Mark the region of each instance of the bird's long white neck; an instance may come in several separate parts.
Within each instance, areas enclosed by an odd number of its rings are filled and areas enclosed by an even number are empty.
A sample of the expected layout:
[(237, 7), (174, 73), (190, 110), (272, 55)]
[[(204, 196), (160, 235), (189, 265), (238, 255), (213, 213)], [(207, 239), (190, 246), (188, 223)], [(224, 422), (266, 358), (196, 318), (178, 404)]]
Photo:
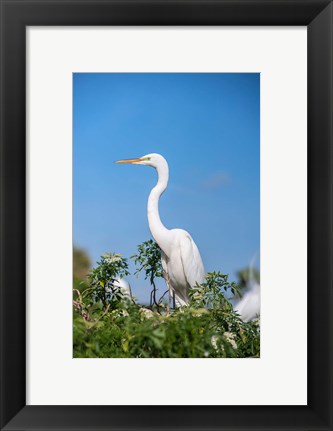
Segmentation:
[(159, 210), (158, 205), (160, 196), (162, 195), (166, 188), (168, 183), (169, 173), (167, 161), (156, 168), (158, 176), (158, 181), (155, 187), (152, 189), (148, 199), (147, 211), (148, 217), (148, 222), (151, 233), (154, 239), (159, 245), (165, 254), (168, 255), (169, 253), (169, 243), (168, 239), (170, 236), (170, 231), (165, 227), (161, 221), (159, 214)]

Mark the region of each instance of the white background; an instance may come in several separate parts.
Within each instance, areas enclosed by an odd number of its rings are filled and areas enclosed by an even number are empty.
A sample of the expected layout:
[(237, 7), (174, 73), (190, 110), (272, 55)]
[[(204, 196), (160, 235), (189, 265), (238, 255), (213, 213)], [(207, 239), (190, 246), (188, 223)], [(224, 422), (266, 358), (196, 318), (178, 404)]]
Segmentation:
[[(32, 28), (27, 29), (27, 205), (27, 257), (27, 404), (220, 404), (307, 404), (306, 385), (306, 292), (307, 288), (306, 267), (306, 182), (306, 28), (232, 28), (228, 27), (154, 28)], [(72, 359), (72, 72), (261, 72), (261, 268), (262, 306), (261, 359)]]

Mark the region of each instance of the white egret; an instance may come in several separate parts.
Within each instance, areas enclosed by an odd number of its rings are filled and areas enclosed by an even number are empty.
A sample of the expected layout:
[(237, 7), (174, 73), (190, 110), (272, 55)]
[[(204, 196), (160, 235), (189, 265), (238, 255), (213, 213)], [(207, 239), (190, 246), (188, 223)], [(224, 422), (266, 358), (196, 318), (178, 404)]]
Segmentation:
[(204, 279), (205, 269), (198, 248), (189, 233), (181, 229), (167, 229), (161, 221), (158, 207), (159, 199), (167, 187), (169, 175), (169, 170), (167, 162), (164, 157), (158, 154), (149, 154), (138, 158), (117, 161), (116, 163), (144, 165), (152, 167), (156, 169), (158, 176), (158, 180), (156, 185), (151, 191), (148, 200), (147, 212), (149, 228), (154, 239), (162, 251), (162, 266), (165, 273), (165, 277), (170, 293), (174, 292), (176, 303), (181, 306), (188, 305), (189, 301), (188, 290), (197, 283), (202, 283)]
[(240, 316), (244, 322), (248, 322), (257, 318), (260, 314), (260, 284), (256, 281), (253, 270), (254, 262), (255, 258), (254, 257), (250, 265), (249, 276), (248, 282), (247, 282), (244, 295), (236, 305), (234, 309)]

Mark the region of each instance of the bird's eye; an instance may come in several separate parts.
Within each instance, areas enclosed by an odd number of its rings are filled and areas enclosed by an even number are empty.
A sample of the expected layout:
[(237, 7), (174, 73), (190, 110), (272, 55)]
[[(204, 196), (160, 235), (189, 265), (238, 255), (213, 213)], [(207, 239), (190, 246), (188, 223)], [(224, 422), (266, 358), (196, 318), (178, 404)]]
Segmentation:
[(149, 161), (152, 159), (149, 157), (144, 157), (146, 158), (142, 158), (142, 161)]

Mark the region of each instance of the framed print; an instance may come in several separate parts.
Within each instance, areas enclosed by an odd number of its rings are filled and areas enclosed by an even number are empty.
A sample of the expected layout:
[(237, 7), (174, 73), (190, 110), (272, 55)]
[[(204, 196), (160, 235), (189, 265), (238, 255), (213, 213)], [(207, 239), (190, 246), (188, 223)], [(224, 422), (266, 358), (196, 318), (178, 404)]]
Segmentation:
[(2, 199), (1, 232), (1, 429), (133, 429), (137, 428), (238, 429), (332, 429), (331, 341), (332, 287), (331, 263), (332, 231), (331, 159), (332, 131), (332, 5), (330, 1), (196, 2), (32, 1), (2, 1), (1, 90), (1, 195)]
[[(27, 134), (29, 157), (29, 231), (34, 240), (28, 244), (30, 264), (27, 309), (30, 316), (27, 361), (28, 401), (32, 404), (72, 404), (79, 389), (82, 404), (183, 404), (199, 405), (216, 404), (303, 404), (306, 400), (306, 200), (306, 146), (306, 29), (281, 30), (277, 29), (179, 29), (170, 27), (145, 29), (28, 29), (27, 34), (29, 88), (39, 88), (38, 92), (28, 92), (29, 130)], [(149, 239), (151, 226), (158, 243), (162, 226), (185, 227), (199, 251), (193, 257), (195, 270), (203, 261), (210, 286), (192, 287), (195, 297), (189, 306), (173, 307), (166, 298), (166, 287), (162, 277), (154, 277), (156, 292), (148, 285), (153, 282), (137, 275), (136, 260), (144, 267), (146, 255), (153, 256), (157, 248)], [(262, 281), (272, 287), (261, 294), (260, 327), (255, 310), (252, 317), (239, 320), (227, 305), (235, 273), (253, 259), (252, 273), (259, 267), (259, 249), (259, 126), (261, 130), (260, 143), (261, 215)], [(96, 245), (91, 281), (74, 277), (74, 320), (70, 306), (64, 308), (61, 319), (51, 320), (46, 328), (37, 324), (47, 319), (57, 291), (57, 303), (69, 303), (68, 286), (71, 282), (71, 251), (72, 223), (74, 246), (81, 245), (91, 255), (91, 243)], [(120, 158), (132, 158), (138, 151), (143, 159), (156, 157), (164, 166), (169, 165), (169, 183), (160, 201), (157, 215), (148, 196), (154, 180), (153, 166), (125, 166), (124, 162), (113, 164)], [(149, 371), (155, 375), (161, 372), (183, 380), (183, 386), (171, 398), (168, 390), (156, 397), (141, 385), (141, 376)], [(288, 241), (288, 250), (284, 251), (284, 276), (296, 287), (289, 289), (287, 305), (284, 295), (270, 294), (280, 290), (270, 275), (279, 271), (280, 251)], [(299, 338), (284, 338), (289, 316), (280, 325), (277, 334), (274, 322), (279, 321), (278, 310), (293, 314), (292, 303), (298, 303), (297, 321), (293, 324)], [(117, 283), (127, 281), (132, 288), (123, 300), (114, 297), (109, 280), (115, 264), (120, 273), (113, 273)], [(291, 204), (289, 218), (296, 221), (282, 226), (273, 214), (297, 193), (297, 204)], [(66, 282), (60, 285), (48, 277), (49, 261), (57, 261)], [(233, 382), (235, 372), (244, 385), (255, 387), (250, 395), (240, 394)], [(96, 376), (89, 383), (71, 382), (79, 365), (83, 374)], [(47, 166), (40, 162), (40, 154), (51, 149), (54, 163)], [(131, 376), (132, 392), (122, 392), (124, 374)], [(38, 234), (47, 230), (54, 213), (58, 221), (48, 236)], [(97, 389), (100, 379), (117, 390), (105, 392)], [(216, 381), (216, 390), (205, 391), (206, 378)], [(292, 149), (281, 124), (285, 124), (294, 139)], [(167, 176), (157, 163), (157, 172), (166, 186)], [(279, 194), (274, 193), (274, 201), (266, 194), (279, 183)], [(65, 126), (73, 111), (73, 147), (71, 129)], [(278, 358), (283, 373), (272, 374)], [(213, 53), (227, 45), (223, 55), (216, 59)], [(161, 274), (163, 270), (145, 265), (146, 270)], [(46, 352), (52, 351), (55, 339), (59, 347), (50, 358)], [(53, 246), (44, 257), (38, 252), (47, 248), (50, 242)], [(65, 102), (73, 90), (73, 108)], [(37, 280), (48, 278), (47, 291)], [(51, 375), (44, 369), (45, 362), (55, 370)], [(242, 299), (233, 301), (235, 310), (246, 298)], [(250, 294), (260, 289), (257, 279)], [(73, 353), (60, 348), (72, 344)], [(66, 184), (71, 182), (73, 164), (73, 192)], [(43, 199), (44, 211), (35, 211)], [(40, 297), (50, 305), (47, 309), (40, 303)], [(65, 66), (61, 60), (69, 46)], [(58, 129), (53, 129), (53, 118), (57, 118)], [(194, 384), (193, 374), (197, 391), (187, 391)], [(91, 63), (98, 72), (88, 72)], [(259, 95), (262, 114), (259, 125)], [(217, 389), (228, 384), (228, 392)], [(111, 359), (113, 373), (108, 373), (109, 363)], [(65, 395), (61, 389), (65, 383), (68, 387)], [(286, 396), (284, 389), (286, 384), (291, 386)], [(68, 328), (73, 325), (73, 341)], [(155, 233), (156, 218), (161, 220)], [(215, 291), (216, 299), (206, 296)], [(288, 72), (288, 81), (280, 80)], [(184, 274), (188, 275), (185, 257)], [(280, 354), (285, 348), (290, 355)], [(275, 338), (265, 336), (276, 332)]]

